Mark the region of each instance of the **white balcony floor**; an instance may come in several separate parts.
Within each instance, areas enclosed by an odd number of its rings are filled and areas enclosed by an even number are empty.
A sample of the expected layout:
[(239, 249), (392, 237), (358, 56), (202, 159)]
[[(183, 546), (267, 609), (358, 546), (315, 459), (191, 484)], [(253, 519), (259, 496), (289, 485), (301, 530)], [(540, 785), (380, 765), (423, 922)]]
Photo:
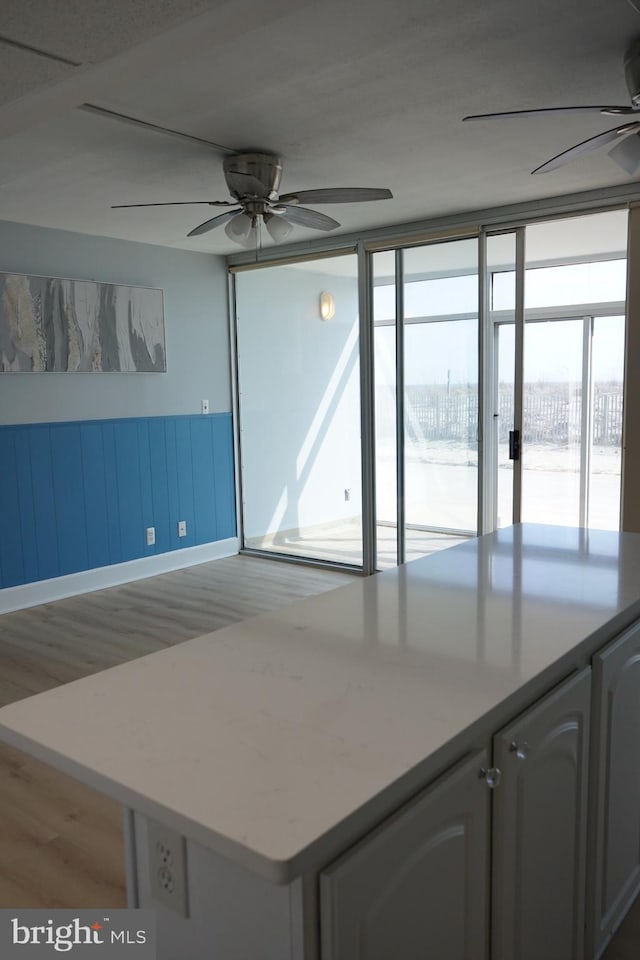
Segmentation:
[[(361, 530), (360, 523), (356, 521), (346, 521), (322, 527), (298, 531), (296, 536), (284, 534), (247, 539), (246, 546), (253, 549), (266, 550), (287, 555), (341, 563), (361, 565), (362, 561)], [(406, 561), (413, 560), (461, 542), (465, 537), (408, 529), (406, 535)], [(396, 565), (396, 526), (386, 525), (377, 526), (378, 558), (378, 567), (383, 569)]]
[[(411, 448), (405, 464), (406, 561), (412, 560), (466, 540), (458, 532), (475, 530), (477, 497), (477, 454), (465, 445), (442, 442)], [(523, 455), (522, 520), (527, 522), (575, 526), (579, 524), (580, 475), (578, 450), (563, 445), (528, 445)], [(362, 561), (361, 517), (356, 517), (318, 525), (301, 524), (299, 528), (246, 539), (246, 547), (287, 555), (340, 563), (360, 565)], [(596, 529), (618, 530), (620, 502), (620, 454), (617, 448), (594, 447), (590, 468), (589, 526)], [(377, 527), (378, 567), (383, 569), (396, 564), (395, 489), (396, 478), (394, 452), (382, 447), (377, 460), (377, 515), (386, 520)], [(497, 475), (498, 527), (511, 524), (513, 472), (505, 450), (501, 447)], [(451, 529), (457, 533), (447, 534), (418, 528)]]

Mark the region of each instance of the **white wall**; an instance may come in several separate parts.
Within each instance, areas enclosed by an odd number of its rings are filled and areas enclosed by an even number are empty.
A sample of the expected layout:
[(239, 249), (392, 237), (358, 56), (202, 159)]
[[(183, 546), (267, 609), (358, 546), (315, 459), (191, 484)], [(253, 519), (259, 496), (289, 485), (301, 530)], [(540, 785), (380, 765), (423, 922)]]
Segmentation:
[(121, 241), (0, 221), (0, 271), (158, 287), (164, 289), (167, 373), (0, 373), (0, 420), (1, 424), (200, 413), (200, 399), (209, 399), (211, 413), (231, 410), (229, 367), (226, 266), (222, 257), (174, 250), (160, 246)]
[[(272, 267), (237, 274), (238, 335), (245, 518), (245, 535), (249, 538), (284, 530), (293, 530), (327, 523), (361, 514), (360, 429), (357, 279), (331, 273), (331, 260), (327, 260), (324, 274), (301, 265)], [(336, 315), (324, 323), (318, 313), (319, 295), (325, 290), (335, 295)], [(351, 500), (345, 502), (344, 488), (351, 490)]]

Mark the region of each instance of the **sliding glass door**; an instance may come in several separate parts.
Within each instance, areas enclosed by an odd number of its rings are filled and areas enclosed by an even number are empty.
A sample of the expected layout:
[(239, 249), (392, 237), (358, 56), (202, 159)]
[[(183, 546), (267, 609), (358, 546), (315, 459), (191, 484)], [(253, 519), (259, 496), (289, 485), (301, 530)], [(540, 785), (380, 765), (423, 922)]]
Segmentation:
[(584, 502), (581, 496), (581, 486), (585, 477), (587, 445), (583, 431), (588, 422), (588, 373), (583, 362), (583, 321), (577, 318), (526, 322), (523, 383), (522, 482), (521, 521), (551, 523), (570, 526), (584, 525)]
[(398, 375), (402, 379), (402, 368), (398, 369), (396, 310), (396, 254), (390, 251), (373, 255), (373, 287), (372, 310), (373, 327), (375, 458), (376, 565), (381, 568), (397, 565), (399, 553), (398, 518), (399, 501), (398, 492), (399, 463), (398, 426)]
[(593, 528), (615, 530), (620, 528), (624, 361), (625, 341), (625, 315), (594, 317), (592, 321), (592, 348), (591, 371), (592, 387), (590, 433), (589, 485), (587, 493), (588, 522)]
[(627, 212), (617, 211), (526, 225), (369, 253), (363, 250), (284, 263), (238, 267), (234, 284), (243, 548), (364, 569), (392, 566), (459, 542), (463, 538), (521, 521), (614, 529), (619, 528), (624, 346)]
[(242, 271), (235, 279), (237, 359), (244, 539), (245, 548), (358, 566), (362, 564), (362, 537), (358, 288), (356, 256), (350, 255)]
[(377, 558), (380, 567), (424, 555), (477, 533), (478, 433), (478, 240), (474, 238), (432, 244), (373, 255), (373, 295), (376, 449)]
[[(526, 256), (511, 270), (506, 263), (492, 275), (490, 313), (494, 344), (493, 443), (495, 526), (521, 521), (619, 530), (623, 377), (624, 367), (626, 248), (626, 212), (615, 212), (528, 226), (525, 239)], [(517, 309), (518, 270), (524, 294), (522, 309)], [(487, 238), (488, 262), (495, 261), (494, 238)], [(548, 263), (550, 250), (555, 254), (556, 263)], [(498, 238), (502, 251), (506, 250), (504, 237)]]
[(453, 534), (472, 535), (476, 532), (478, 368), (477, 317), (406, 324), (405, 332), (406, 367), (405, 406), (405, 512), (406, 536), (411, 539), (411, 531), (422, 529)]

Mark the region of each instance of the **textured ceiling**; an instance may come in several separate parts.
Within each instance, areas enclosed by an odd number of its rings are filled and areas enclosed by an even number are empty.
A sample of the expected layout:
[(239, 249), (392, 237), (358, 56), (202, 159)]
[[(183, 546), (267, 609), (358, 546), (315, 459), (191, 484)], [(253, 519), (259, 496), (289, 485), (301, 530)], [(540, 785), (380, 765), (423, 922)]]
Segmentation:
[[(529, 0), (527, 4), (504, 0), (355, 0), (319, 3), (315, 0), (238, 0), (216, 3), (193, 0), (78, 0), (53, 7), (47, 0), (4, 0), (1, 35), (83, 64), (76, 68), (0, 45), (0, 84), (5, 102), (0, 108), (0, 218), (96, 234), (215, 252), (238, 250), (221, 231), (186, 241), (186, 232), (211, 214), (207, 206), (112, 212), (110, 203), (227, 198), (218, 151), (77, 110), (86, 101), (236, 148), (256, 147), (280, 153), (284, 159), (283, 190), (354, 185), (391, 187), (395, 199), (370, 204), (323, 207), (351, 231), (626, 183), (628, 179), (602, 150), (550, 174), (530, 176), (532, 168), (566, 147), (615, 125), (613, 118), (581, 115), (462, 124), (461, 117), (469, 113), (577, 103), (629, 103), (621, 64), (626, 47), (640, 32), (640, 16), (626, 0)], [(317, 232), (296, 228), (292, 240), (318, 236)], [(5, 54), (15, 59), (15, 69), (6, 68)]]
[(2, 0), (1, 36), (79, 63), (96, 63), (116, 54), (188, 18), (220, 6), (223, 0), (113, 0), (66, 0), (62, 3), (53, 3), (49, 0)]
[(0, 44), (0, 104), (8, 103), (35, 89), (70, 75), (74, 69), (71, 65), (61, 63), (18, 48)]

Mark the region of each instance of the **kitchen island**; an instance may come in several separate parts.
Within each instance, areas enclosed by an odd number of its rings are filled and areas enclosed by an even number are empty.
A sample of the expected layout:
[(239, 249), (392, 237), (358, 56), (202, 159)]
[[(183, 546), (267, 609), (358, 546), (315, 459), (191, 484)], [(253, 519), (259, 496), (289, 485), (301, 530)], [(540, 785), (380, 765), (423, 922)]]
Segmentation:
[(0, 738), (114, 798), (125, 807), (130, 904), (158, 909), (159, 960), (410, 960), (432, 956), (438, 960), (576, 960), (598, 956), (640, 887), (640, 629), (640, 535), (518, 525), (47, 692), (0, 709)]

